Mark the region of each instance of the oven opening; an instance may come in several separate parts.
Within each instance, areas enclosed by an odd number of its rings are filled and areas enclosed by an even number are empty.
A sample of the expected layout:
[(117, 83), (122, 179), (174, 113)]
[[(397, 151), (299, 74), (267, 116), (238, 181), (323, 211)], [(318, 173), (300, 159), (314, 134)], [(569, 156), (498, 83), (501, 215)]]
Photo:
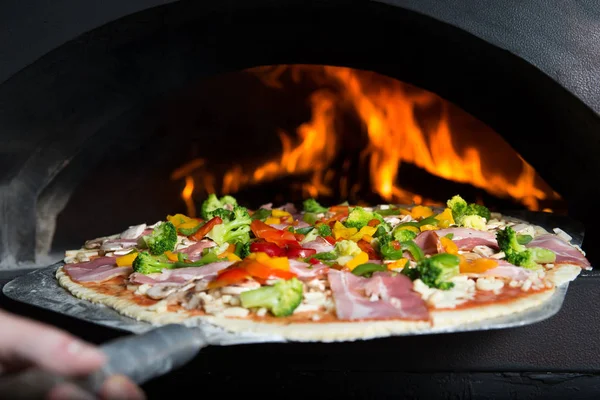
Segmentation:
[(315, 197), (323, 204), (349, 203), (368, 205), (383, 203), (442, 205), (455, 194), (487, 206), (492, 210), (523, 209), (565, 214), (567, 203), (499, 134), (461, 109), (431, 92), (374, 72), (343, 67), (308, 65), (277, 65), (255, 68), (218, 75), (192, 85), (149, 108), (123, 130), (128, 134), (119, 136), (86, 179), (79, 185), (58, 217), (52, 247), (56, 252), (79, 245), (86, 239), (120, 232), (128, 225), (164, 219), (167, 214), (186, 212), (190, 217), (198, 216), (200, 204), (209, 193), (233, 195), (244, 205), (255, 209), (268, 202), (277, 205), (290, 202), (299, 205), (304, 198)]

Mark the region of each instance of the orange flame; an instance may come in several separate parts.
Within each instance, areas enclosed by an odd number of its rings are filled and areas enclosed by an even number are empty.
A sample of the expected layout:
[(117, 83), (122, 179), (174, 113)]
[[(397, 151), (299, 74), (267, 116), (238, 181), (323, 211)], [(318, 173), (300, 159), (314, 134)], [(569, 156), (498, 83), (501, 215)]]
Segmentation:
[(186, 184), (182, 192), (182, 197), (186, 205), (188, 216), (192, 217), (192, 218), (196, 217), (196, 211), (194, 202), (192, 196), (194, 189), (194, 179), (190, 176), (185, 177)]
[[(368, 142), (360, 157), (368, 167), (372, 189), (388, 202), (421, 203), (428, 200), (400, 188), (397, 181), (398, 171), (402, 163), (411, 163), (439, 177), (458, 182), (471, 184), (499, 197), (513, 197), (531, 210), (539, 210), (539, 201), (549, 198), (559, 198), (536, 173), (533, 167), (512, 150), (511, 156), (517, 171), (511, 175), (497, 167), (491, 157), (496, 149), (487, 152), (479, 145), (495, 140), (507, 148), (507, 144), (493, 132), (477, 132), (476, 141), (466, 146), (457, 146), (456, 140), (462, 138), (463, 132), (451, 127), (449, 103), (429, 92), (411, 87), (399, 81), (369, 72), (340, 67), (297, 65), (255, 68), (248, 71), (261, 79), (266, 86), (283, 89), (280, 78), (287, 71), (296, 82), (302, 74), (307, 74), (316, 81), (327, 84), (328, 88), (319, 89), (311, 94), (312, 120), (299, 126), (295, 136), (282, 131), (278, 132), (282, 148), (281, 156), (264, 162), (253, 169), (239, 165), (233, 166), (222, 176), (221, 193), (235, 193), (243, 187), (289, 175), (310, 174), (311, 180), (300, 185), (305, 196), (332, 195), (331, 185), (336, 174), (330, 167), (339, 150), (340, 140), (346, 139), (341, 132), (336, 132), (336, 112), (343, 108), (353, 109), (363, 123), (368, 137)], [(178, 169), (179, 175), (186, 174), (186, 186), (182, 194), (190, 213), (193, 206), (191, 199), (194, 183), (190, 173), (204, 164), (196, 159)], [(419, 109), (438, 106), (437, 124), (426, 124), (418, 117)], [(350, 186), (343, 173), (339, 185), (341, 197), (345, 197), (361, 189), (357, 184)], [(204, 173), (204, 188), (209, 192), (215, 192), (214, 176)], [(348, 169), (348, 159), (342, 167)], [(337, 91), (330, 88), (333, 83)]]

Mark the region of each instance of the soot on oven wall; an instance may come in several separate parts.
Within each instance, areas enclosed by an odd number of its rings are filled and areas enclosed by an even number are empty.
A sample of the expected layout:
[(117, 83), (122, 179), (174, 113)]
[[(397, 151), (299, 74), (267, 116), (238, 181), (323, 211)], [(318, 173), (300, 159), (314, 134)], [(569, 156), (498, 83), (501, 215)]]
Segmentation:
[(315, 65), (277, 65), (253, 68), (215, 76), (196, 82), (148, 107), (118, 128), (124, 131), (106, 150), (86, 179), (79, 184), (58, 217), (51, 250), (58, 252), (81, 245), (83, 240), (119, 232), (128, 226), (144, 222), (153, 223), (179, 211), (196, 217), (199, 205), (209, 193), (234, 195), (244, 206), (257, 207), (266, 203), (299, 203), (305, 198), (316, 197), (325, 205), (348, 201), (355, 204), (389, 203), (439, 205), (456, 193), (496, 210), (513, 209), (566, 213), (567, 204), (526, 161), (499, 135), (480, 121), (433, 93), (374, 72), (343, 67)]

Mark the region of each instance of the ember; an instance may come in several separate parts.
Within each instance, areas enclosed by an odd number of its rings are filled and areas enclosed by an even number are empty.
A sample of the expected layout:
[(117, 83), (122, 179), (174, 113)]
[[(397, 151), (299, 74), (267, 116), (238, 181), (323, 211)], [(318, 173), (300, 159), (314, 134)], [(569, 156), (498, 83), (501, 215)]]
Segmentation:
[[(255, 165), (235, 164), (219, 175), (212, 171), (203, 158), (194, 158), (173, 172), (172, 179), (185, 179), (182, 195), (189, 215), (196, 215), (192, 195), (195, 188), (207, 193), (214, 192), (232, 194), (249, 187), (287, 177), (299, 177), (304, 180), (299, 184), (293, 182), (303, 197), (330, 197), (355, 199), (361, 190), (375, 193), (386, 202), (409, 204), (439, 204), (440, 197), (423, 195), (422, 191), (412, 191), (403, 187), (402, 170), (411, 166), (447, 181), (471, 185), (501, 199), (510, 198), (530, 210), (553, 211), (539, 204), (550, 204), (561, 199), (523, 158), (493, 131), (433, 93), (411, 86), (394, 79), (371, 72), (340, 67), (296, 65), (256, 68), (244, 71), (260, 79), (264, 84), (277, 90), (286, 90), (286, 82), (300, 83), (304, 78), (313, 81), (319, 88), (310, 95), (311, 119), (297, 128), (295, 134), (281, 130), (277, 132), (282, 150), (280, 156), (259, 162)], [(348, 136), (346, 126), (339, 121), (349, 114), (355, 114), (366, 139), (354, 158), (343, 152), (345, 147), (356, 148), (359, 141)], [(368, 177), (352, 176), (351, 170)]]

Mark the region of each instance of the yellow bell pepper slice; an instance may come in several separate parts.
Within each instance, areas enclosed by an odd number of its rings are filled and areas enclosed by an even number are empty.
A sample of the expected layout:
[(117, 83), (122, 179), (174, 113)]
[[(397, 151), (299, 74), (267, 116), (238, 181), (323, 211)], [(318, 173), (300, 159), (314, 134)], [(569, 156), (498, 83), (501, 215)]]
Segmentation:
[(271, 268), (280, 270), (289, 271), (289, 259), (286, 257), (270, 257), (267, 253), (261, 252), (255, 252), (247, 256), (247, 258), (253, 259), (262, 264)]
[(421, 225), (420, 230), (421, 232), (429, 230), (437, 230), (438, 228), (438, 227), (434, 225), (427, 224), (422, 226)]
[(334, 237), (336, 240), (340, 238), (347, 239), (354, 235), (358, 232), (358, 229), (353, 227), (352, 228), (348, 228), (344, 226), (341, 222), (337, 221), (336, 221), (334, 225), (333, 230)]
[(345, 264), (345, 267), (350, 268), (348, 269), (352, 270), (357, 267), (357, 266), (368, 262), (369, 258), (367, 253), (363, 251), (361, 251), (361, 252)]
[(116, 263), (119, 267), (130, 266), (131, 266), (133, 262), (137, 257), (138, 253), (135, 251), (117, 258), (116, 259)]
[(419, 233), (421, 232), (419, 228), (414, 226), (408, 225), (399, 225), (394, 229), (403, 230), (407, 230), (411, 231), (415, 233)]
[(176, 228), (180, 225), (184, 223), (190, 222), (194, 222), (195, 225), (192, 226), (198, 225), (198, 221), (187, 216), (183, 214), (177, 214), (173, 215), (169, 215), (167, 216), (167, 220), (173, 224)]
[(196, 220), (192, 220), (192, 221), (185, 222), (180, 224), (175, 227), (178, 229), (190, 229), (194, 228), (200, 224), (201, 224), (200, 222)]
[(450, 208), (446, 208), (443, 212), (433, 217), (439, 221), (438, 226), (441, 228), (447, 228), (454, 223), (452, 212)]
[(446, 237), (442, 237), (441, 236), (440, 241), (446, 253), (457, 255), (458, 253), (458, 248), (456, 244), (450, 239)]
[(357, 233), (349, 237), (349, 239), (357, 242), (362, 239), (366, 236), (372, 236), (377, 230), (377, 228), (368, 226), (365, 226), (360, 229)]
[(411, 211), (411, 216), (415, 219), (427, 218), (433, 215), (433, 210), (429, 207), (417, 205), (417, 206), (413, 207)]
[(387, 264), (388, 269), (390, 270), (404, 268), (407, 263), (408, 263), (408, 259), (404, 258), (402, 258), (400, 259), (395, 261), (391, 263)]
[(277, 218), (286, 217), (291, 217), (291, 214), (288, 212), (283, 210), (273, 209), (271, 215), (273, 217), (279, 217)]
[(498, 261), (493, 259), (486, 258), (482, 258), (476, 259), (472, 261), (467, 260), (463, 255), (459, 255), (460, 261), (459, 268), (461, 273), (481, 273), (498, 266)]
[(280, 218), (268, 217), (265, 221), (265, 223), (270, 225), (277, 224), (281, 224), (281, 220)]
[(178, 261), (178, 257), (176, 253), (174, 253), (171, 251), (165, 251), (165, 253), (164, 253), (169, 260), (172, 261)]

